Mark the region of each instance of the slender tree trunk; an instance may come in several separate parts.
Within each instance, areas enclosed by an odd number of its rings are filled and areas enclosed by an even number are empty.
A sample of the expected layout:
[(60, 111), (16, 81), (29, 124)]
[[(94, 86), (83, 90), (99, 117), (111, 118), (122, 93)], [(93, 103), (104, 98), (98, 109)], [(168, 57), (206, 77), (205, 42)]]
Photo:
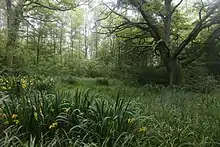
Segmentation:
[(97, 59), (98, 55), (98, 28), (97, 23), (95, 23), (96, 27), (95, 25), (95, 56)]
[(74, 44), (74, 39), (73, 28), (71, 26), (71, 34), (70, 38), (71, 44), (71, 53), (73, 57)]
[(65, 24), (62, 23), (61, 31), (60, 36), (60, 43), (59, 41), (60, 44), (59, 45), (60, 49), (59, 47), (60, 51), (59, 49), (60, 57), (60, 58), (61, 68), (63, 63), (62, 59), (63, 61), (62, 56), (62, 52), (63, 38), (63, 31), (62, 30), (64, 26), (63, 25)]
[(26, 30), (27, 32), (26, 44), (27, 50), (29, 47), (29, 25), (27, 24)]
[(54, 66), (56, 63), (56, 37), (54, 33), (56, 32), (52, 32), (53, 34), (52, 33), (53, 41), (53, 47), (54, 61)]
[(87, 39), (87, 25), (85, 23), (85, 27), (84, 30), (85, 28), (84, 32), (85, 30), (84, 34), (85, 32), (84, 37), (84, 45), (85, 51), (85, 55), (84, 55), (86, 59), (88, 56), (88, 52)]
[(71, 46), (71, 54), (73, 58), (74, 52), (74, 41), (76, 37), (76, 30), (77, 32), (76, 27), (73, 26), (73, 24), (71, 24), (70, 36)]
[(38, 67), (39, 64), (40, 53), (41, 43), (41, 29), (38, 33), (37, 44), (37, 52), (36, 61)]
[(164, 32), (163, 39), (168, 47), (169, 47), (170, 36), (171, 24), (172, 19), (170, 18), (172, 18), (171, 9), (171, 4), (172, 0), (166, 0), (164, 1), (165, 9), (164, 7), (165, 11), (165, 14), (163, 18), (164, 26)]

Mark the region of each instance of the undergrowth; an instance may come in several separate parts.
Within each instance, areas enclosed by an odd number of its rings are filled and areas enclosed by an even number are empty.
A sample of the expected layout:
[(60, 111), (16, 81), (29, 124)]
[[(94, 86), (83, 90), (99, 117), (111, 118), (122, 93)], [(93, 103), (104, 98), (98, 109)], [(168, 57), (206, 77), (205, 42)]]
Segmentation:
[[(160, 147), (180, 146), (211, 147), (220, 146), (220, 98), (218, 93), (204, 94), (180, 91), (179, 89), (168, 89), (161, 87), (149, 87), (137, 88), (104, 86), (95, 86), (88, 89), (84, 87), (66, 89), (54, 88), (56, 82), (52, 79), (40, 79), (32, 77), (1, 77), (0, 122), (0, 146), (6, 147), (17, 146), (56, 146), (95, 147), (116, 147), (120, 146), (129, 147), (162, 146)], [(39, 85), (43, 85), (41, 89)]]

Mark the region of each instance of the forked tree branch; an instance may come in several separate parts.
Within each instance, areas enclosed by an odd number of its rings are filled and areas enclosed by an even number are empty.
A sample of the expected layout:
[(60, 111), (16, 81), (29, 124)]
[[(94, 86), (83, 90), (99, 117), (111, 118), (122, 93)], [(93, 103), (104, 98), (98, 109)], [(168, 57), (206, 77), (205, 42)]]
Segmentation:
[(127, 23), (132, 25), (144, 31), (149, 32), (148, 28), (142, 26), (139, 24), (144, 24), (146, 23), (138, 22), (140, 23), (133, 22), (128, 18), (125, 16), (117, 12), (113, 9), (109, 7), (109, 6), (105, 4), (105, 5), (110, 11), (111, 9), (111, 13), (112, 12), (116, 15), (117, 15), (125, 20)]
[(172, 10), (170, 15), (172, 15), (179, 6), (183, 1), (184, 0), (180, 0), (179, 3), (178, 2), (176, 6), (174, 6), (174, 8)]
[(204, 24), (204, 21), (205, 23), (207, 19), (213, 14), (216, 9), (220, 7), (220, 2), (219, 2), (214, 6), (213, 6), (209, 12), (198, 22), (194, 28), (190, 33), (186, 39), (181, 43), (172, 56), (173, 59), (175, 59), (183, 50), (193, 39), (195, 39), (202, 30), (213, 25), (217, 23), (215, 20), (214, 22), (214, 20), (207, 24)]

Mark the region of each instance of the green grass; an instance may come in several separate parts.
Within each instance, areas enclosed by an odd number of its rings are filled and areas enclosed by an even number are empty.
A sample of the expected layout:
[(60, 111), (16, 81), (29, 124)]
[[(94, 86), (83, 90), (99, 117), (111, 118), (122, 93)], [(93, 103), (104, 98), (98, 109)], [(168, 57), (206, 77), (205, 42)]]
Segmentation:
[[(208, 94), (188, 92), (178, 89), (169, 89), (159, 86), (136, 88), (123, 86), (117, 83), (109, 86), (101, 86), (95, 84), (95, 79), (77, 79), (81, 84), (72, 85), (62, 84), (57, 81), (55, 90), (51, 90), (51, 83), (47, 87), (47, 82), (42, 83), (36, 83), (38, 86), (30, 86), (30, 88), (20, 85), (20, 91), (5, 91), (1, 93), (0, 128), (0, 146), (73, 146), (116, 147), (120, 146), (129, 147), (144, 147), (149, 146), (154, 147), (181, 147), (215, 147), (220, 146), (220, 94), (218, 91)], [(44, 88), (49, 88), (49, 92), (39, 91), (39, 86), (43, 84)], [(13, 87), (13, 80), (11, 80), (11, 87)]]

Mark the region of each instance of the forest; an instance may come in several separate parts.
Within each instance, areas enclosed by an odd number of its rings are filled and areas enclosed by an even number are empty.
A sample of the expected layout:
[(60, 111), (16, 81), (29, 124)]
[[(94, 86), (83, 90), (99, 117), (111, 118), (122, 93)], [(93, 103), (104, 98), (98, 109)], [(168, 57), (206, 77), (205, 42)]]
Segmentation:
[(0, 0), (0, 147), (149, 147), (220, 147), (220, 0)]

